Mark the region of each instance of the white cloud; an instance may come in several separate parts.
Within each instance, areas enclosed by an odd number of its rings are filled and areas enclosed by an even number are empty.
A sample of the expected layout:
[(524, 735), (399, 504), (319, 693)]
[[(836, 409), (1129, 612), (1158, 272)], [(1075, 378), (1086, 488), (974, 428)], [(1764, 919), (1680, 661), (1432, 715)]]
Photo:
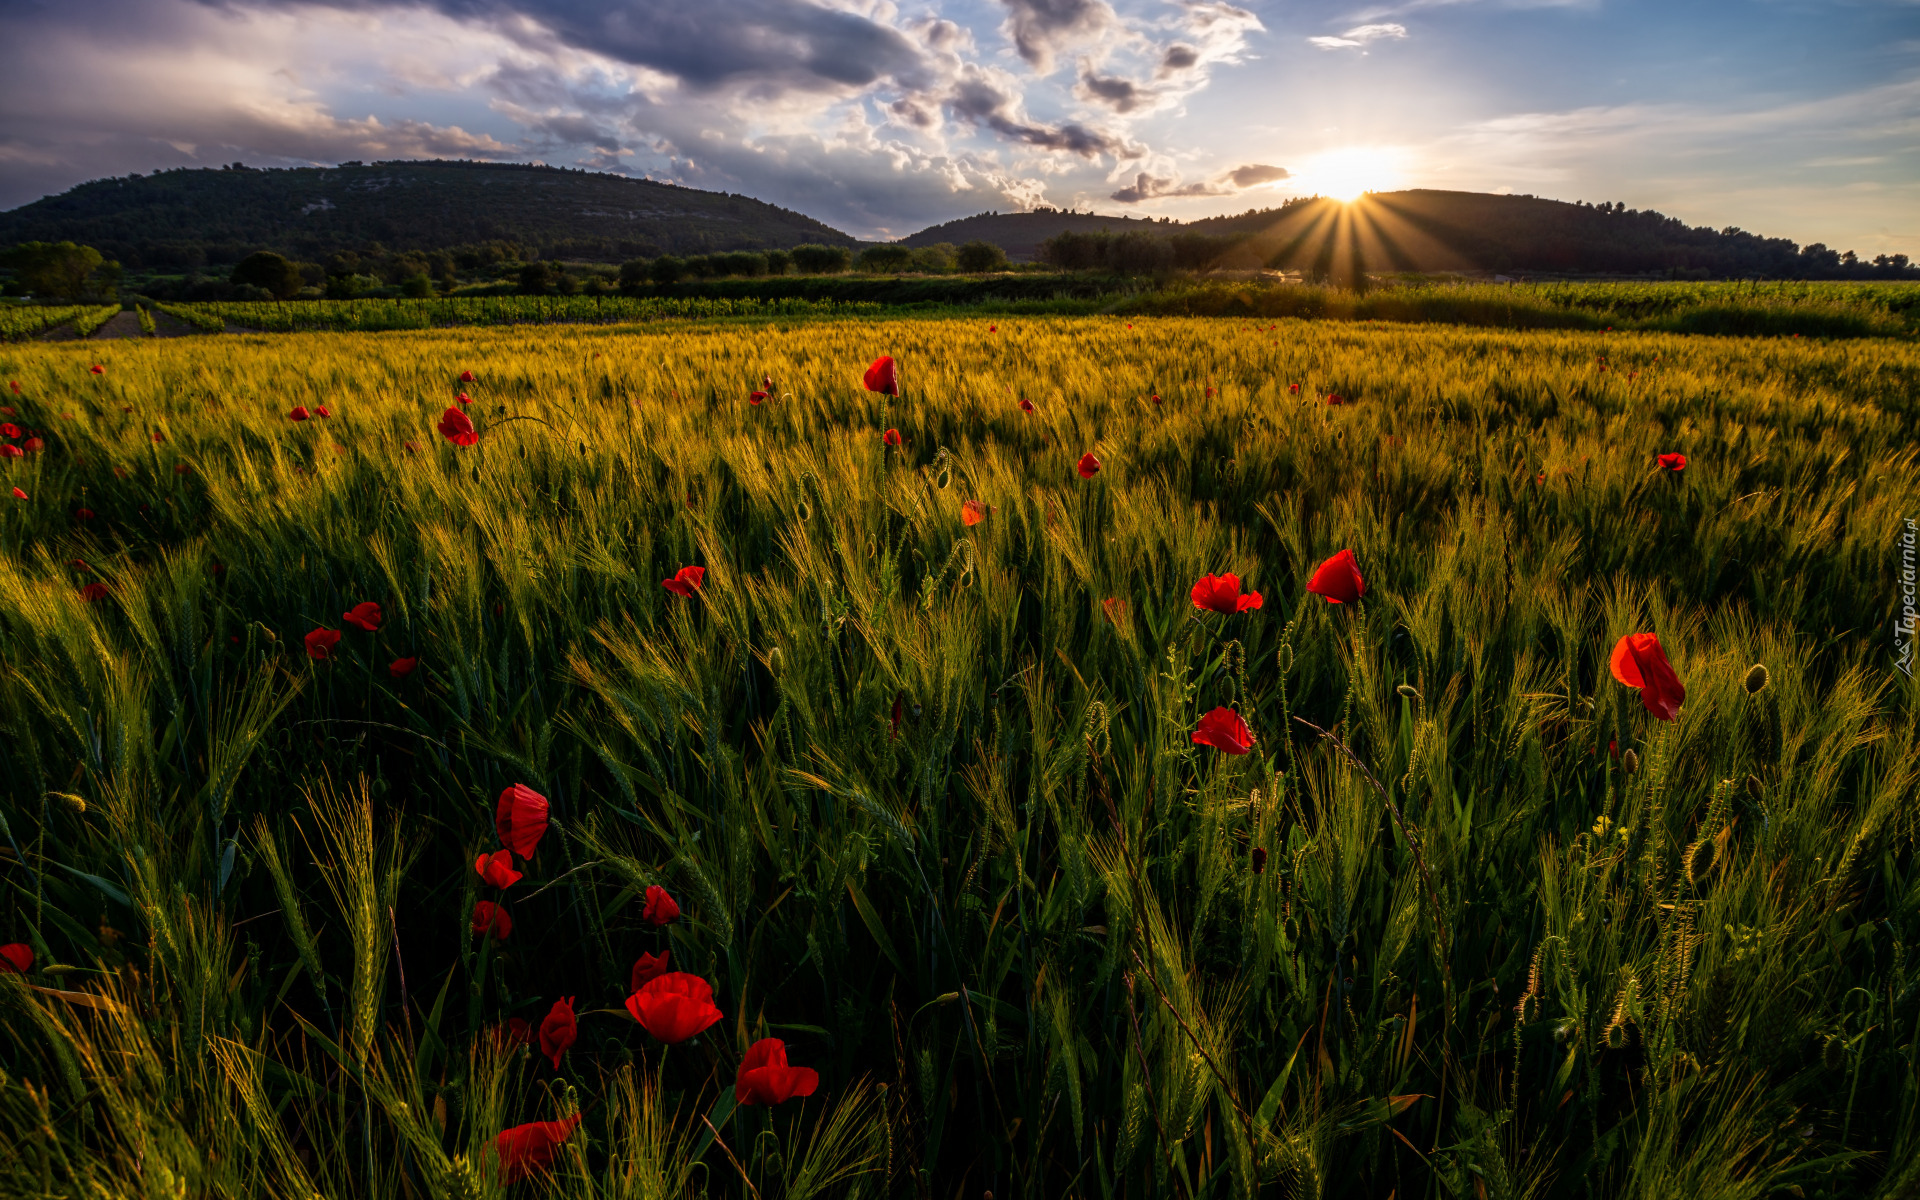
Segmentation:
[(1364, 47), (1373, 42), (1381, 40), (1405, 40), (1409, 34), (1405, 26), (1395, 23), (1373, 23), (1355, 27), (1338, 36), (1321, 36), (1307, 38), (1308, 43), (1322, 50), (1335, 50)]

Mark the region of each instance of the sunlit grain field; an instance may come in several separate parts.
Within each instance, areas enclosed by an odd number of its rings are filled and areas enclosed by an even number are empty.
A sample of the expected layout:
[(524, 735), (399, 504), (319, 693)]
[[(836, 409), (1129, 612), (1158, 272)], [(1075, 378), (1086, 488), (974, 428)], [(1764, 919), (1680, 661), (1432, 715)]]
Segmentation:
[[(0, 530), (1, 941), (0, 1192), (34, 1197), (1288, 1197), (1902, 1196), (1920, 1186), (1920, 870), (1913, 857), (1918, 692), (1896, 663), (1902, 534), (1920, 514), (1920, 346), (1111, 317), (710, 323), (0, 346), (8, 426)], [(1609, 667), (1622, 637), (1652, 633), (1685, 691), (1674, 721)], [(1361, 592), (1336, 605), (1307, 584), (1350, 549)], [(1200, 608), (1195, 582), (1228, 572), (1261, 603)], [(866, 391), (861, 374), (878, 354), (898, 361), (899, 397)]]

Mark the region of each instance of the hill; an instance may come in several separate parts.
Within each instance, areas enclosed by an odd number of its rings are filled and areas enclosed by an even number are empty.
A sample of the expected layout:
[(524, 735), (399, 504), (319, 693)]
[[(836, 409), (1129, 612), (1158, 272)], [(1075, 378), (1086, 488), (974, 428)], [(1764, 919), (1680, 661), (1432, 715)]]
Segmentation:
[(1123, 233), (1143, 230), (1157, 234), (1182, 229), (1181, 223), (1165, 219), (1103, 215), (1043, 208), (1032, 211), (1008, 213), (988, 212), (932, 226), (903, 238), (899, 243), (911, 247), (949, 243), (957, 246), (979, 239), (999, 246), (1017, 263), (1037, 259), (1043, 242), (1058, 233)]
[(716, 193), (608, 174), (537, 166), (450, 161), (406, 161), (272, 170), (247, 168), (181, 169), (93, 181), (0, 215), (0, 243), (70, 240), (93, 246), (132, 269), (231, 263), (260, 248), (311, 261), (342, 251), (365, 251), (375, 242), (388, 251), (429, 251), (490, 242), (508, 242), (532, 256), (619, 261), (639, 257), (788, 247), (809, 242), (852, 246), (856, 239), (801, 214), (740, 195)]
[(1802, 248), (1790, 239), (1765, 237), (1734, 228), (1693, 227), (1655, 211), (1517, 196), (1429, 190), (1372, 193), (1350, 204), (1318, 197), (1294, 199), (1277, 208), (1181, 223), (1055, 212), (982, 215), (933, 227), (904, 239), (910, 245), (978, 238), (997, 243), (1014, 259), (1038, 257), (1041, 241), (1060, 233), (1085, 234), (1143, 232), (1173, 242), (1173, 263), (1187, 267), (1272, 268), (1335, 276), (1365, 272), (1497, 272), (1575, 274), (1662, 274), (1682, 278), (1794, 278), (1911, 277), (1905, 256), (1882, 257), (1870, 264), (1817, 243)]

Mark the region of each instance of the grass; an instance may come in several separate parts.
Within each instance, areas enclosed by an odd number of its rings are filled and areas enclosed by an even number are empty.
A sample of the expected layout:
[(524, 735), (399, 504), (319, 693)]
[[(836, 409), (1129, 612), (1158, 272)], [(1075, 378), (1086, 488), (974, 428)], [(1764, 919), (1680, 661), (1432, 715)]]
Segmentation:
[[(0, 1193), (38, 1197), (1141, 1197), (1897, 1197), (1920, 1187), (1920, 877), (1913, 856), (1917, 690), (1891, 663), (1901, 522), (1919, 515), (1913, 344), (1207, 320), (1039, 317), (473, 329), (0, 347), (22, 425), (47, 431), (48, 449), (3, 467), (28, 498), (0, 509), (0, 939), (32, 947), (33, 970), (0, 978)], [(660, 951), (712, 984), (721, 1022), (671, 1048), (639, 1031), (623, 1006), (635, 958)], [(498, 847), (493, 799), (516, 782), (551, 799), (552, 827), (504, 894), (482, 886), (472, 863)], [(1606, 667), (1618, 637), (1656, 631), (1688, 692), (1677, 723), (1655, 721)], [(770, 1109), (734, 1106), (734, 1071), (749, 1043), (771, 1035), (821, 1078), (818, 1095)], [(549, 1177), (503, 1182), (495, 1135), (577, 1113)], [(497, 1032), (572, 996), (580, 1035), (558, 1066)], [(1265, 603), (1231, 618), (1194, 610), (1197, 576), (1236, 571)], [(1338, 607), (1304, 591), (1317, 563), (1351, 547), (1368, 593)], [(1192, 743), (1199, 714), (1236, 706), (1258, 739), (1243, 758)], [(432, 431), (457, 388), (471, 394), (479, 445), (457, 449)], [(863, 392), (859, 372), (882, 351), (902, 363), (901, 399)], [(476, 900), (502, 900), (514, 930), (498, 943), (468, 932)], [(648, 886), (667, 887), (686, 916), (658, 930), (641, 917)], [(693, 598), (659, 586), (684, 565), (707, 568)], [(377, 634), (339, 617), (369, 599), (385, 612)], [(345, 635), (329, 662), (303, 650), (315, 628)]]

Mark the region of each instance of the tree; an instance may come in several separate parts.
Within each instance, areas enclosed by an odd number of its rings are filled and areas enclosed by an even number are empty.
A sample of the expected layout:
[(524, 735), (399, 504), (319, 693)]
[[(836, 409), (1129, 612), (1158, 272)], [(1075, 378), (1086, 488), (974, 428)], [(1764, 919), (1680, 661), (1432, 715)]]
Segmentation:
[(670, 255), (664, 255), (654, 260), (649, 269), (650, 277), (655, 284), (669, 285), (677, 282), (685, 272), (685, 264), (680, 258)]
[(792, 257), (787, 251), (775, 249), (765, 252), (768, 275), (779, 276), (787, 274), (792, 265)]
[(105, 266), (102, 254), (93, 248), (68, 241), (57, 243), (29, 242), (19, 245), (5, 255), (5, 265), (11, 266), (26, 289), (36, 295), (69, 300), (77, 299), (87, 294), (92, 277)]
[(268, 251), (258, 251), (241, 260), (234, 268), (229, 279), (232, 284), (258, 287), (272, 294), (274, 298), (284, 300), (296, 295), (304, 284), (298, 266), (281, 255)]
[(794, 267), (802, 274), (835, 274), (843, 272), (851, 265), (852, 257), (850, 251), (843, 247), (814, 244), (803, 244), (793, 248), (791, 254)]
[(622, 264), (619, 274), (619, 285), (622, 290), (633, 291), (645, 285), (650, 277), (651, 263), (644, 259), (634, 259)]
[(530, 295), (543, 295), (548, 291), (552, 281), (548, 266), (542, 262), (533, 262), (523, 267), (519, 273), (518, 288), (520, 293)]
[(956, 255), (958, 270), (972, 274), (996, 272), (1006, 269), (1008, 262), (1003, 249), (995, 244), (977, 239), (961, 246)]
[(875, 273), (887, 273), (908, 270), (913, 264), (913, 251), (904, 245), (886, 244), (870, 247), (861, 253), (859, 261), (860, 267), (863, 271)]

